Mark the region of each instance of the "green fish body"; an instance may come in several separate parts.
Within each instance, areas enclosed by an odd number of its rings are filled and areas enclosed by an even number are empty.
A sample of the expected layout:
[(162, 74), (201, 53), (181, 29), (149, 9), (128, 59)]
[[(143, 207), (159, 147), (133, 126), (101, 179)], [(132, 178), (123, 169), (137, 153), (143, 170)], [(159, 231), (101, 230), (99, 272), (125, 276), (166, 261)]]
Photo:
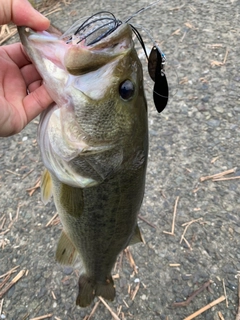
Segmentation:
[(25, 50), (44, 80), (44, 84), (55, 103), (42, 113), (38, 133), (38, 139), (43, 161), (46, 169), (42, 178), (41, 192), (43, 201), (47, 203), (52, 195), (63, 226), (63, 230), (56, 250), (56, 260), (63, 264), (73, 264), (78, 255), (82, 261), (83, 269), (79, 279), (79, 291), (76, 302), (80, 307), (85, 307), (92, 303), (95, 296), (101, 296), (106, 299), (113, 300), (115, 296), (115, 289), (111, 273), (113, 267), (120, 252), (128, 246), (141, 241), (141, 236), (137, 223), (137, 217), (143, 200), (148, 150), (147, 106), (144, 94), (142, 67), (134, 47), (131, 26), (125, 23), (121, 25), (109, 35), (92, 44), (89, 39), (78, 42), (77, 36), (69, 38), (68, 33), (62, 34), (52, 27), (44, 32), (35, 32), (29, 28), (19, 27), (19, 34)]

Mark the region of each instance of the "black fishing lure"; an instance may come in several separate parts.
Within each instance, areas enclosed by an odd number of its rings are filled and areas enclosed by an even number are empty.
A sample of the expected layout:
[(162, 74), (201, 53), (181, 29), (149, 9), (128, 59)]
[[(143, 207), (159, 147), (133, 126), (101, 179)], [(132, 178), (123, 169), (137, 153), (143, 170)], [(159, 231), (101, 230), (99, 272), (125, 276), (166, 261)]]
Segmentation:
[(164, 69), (164, 65), (166, 60), (164, 54), (155, 46), (154, 46), (151, 51), (148, 61), (148, 71), (151, 78), (155, 83), (153, 93), (153, 97), (156, 108), (159, 113), (162, 112), (165, 108), (167, 104), (168, 100), (168, 91), (169, 93), (167, 80)]
[(155, 83), (154, 87), (153, 94), (154, 103), (156, 108), (159, 113), (163, 111), (167, 105), (169, 92), (167, 80), (164, 69), (164, 65), (166, 60), (165, 56), (157, 46), (153, 46), (149, 57), (148, 57), (144, 42), (138, 30), (134, 26), (130, 24), (131, 27), (136, 36), (140, 43), (148, 60), (148, 71), (151, 78)]
[[(164, 69), (164, 65), (166, 60), (165, 55), (161, 51), (158, 46), (154, 45), (149, 56), (148, 56), (146, 48), (143, 40), (138, 30), (131, 24), (129, 24), (134, 32), (144, 51), (148, 61), (148, 71), (151, 78), (155, 83), (153, 91), (153, 97), (154, 103), (156, 108), (159, 113), (163, 111), (167, 105), (169, 92), (167, 80)], [(86, 45), (90, 46), (96, 43), (109, 35), (117, 29), (122, 23), (122, 21), (117, 19), (111, 12), (105, 11), (101, 11), (89, 17), (75, 29), (73, 33), (71, 33), (75, 35), (67, 39), (67, 43), (71, 42), (74, 36), (76, 43), (80, 43), (81, 41), (86, 40)], [(133, 17), (138, 13), (148, 8), (142, 8), (136, 13), (125, 21), (124, 23), (127, 23)]]

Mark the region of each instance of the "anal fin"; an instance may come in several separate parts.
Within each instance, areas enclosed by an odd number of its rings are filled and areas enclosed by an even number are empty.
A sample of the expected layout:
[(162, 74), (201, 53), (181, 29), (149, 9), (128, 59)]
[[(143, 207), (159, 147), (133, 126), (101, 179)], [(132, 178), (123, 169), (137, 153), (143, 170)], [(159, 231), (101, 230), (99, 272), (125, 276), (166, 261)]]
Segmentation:
[(75, 261), (78, 253), (75, 247), (69, 238), (64, 231), (62, 231), (57, 247), (56, 253), (55, 255), (56, 261), (57, 261), (61, 264), (68, 265), (72, 265)]

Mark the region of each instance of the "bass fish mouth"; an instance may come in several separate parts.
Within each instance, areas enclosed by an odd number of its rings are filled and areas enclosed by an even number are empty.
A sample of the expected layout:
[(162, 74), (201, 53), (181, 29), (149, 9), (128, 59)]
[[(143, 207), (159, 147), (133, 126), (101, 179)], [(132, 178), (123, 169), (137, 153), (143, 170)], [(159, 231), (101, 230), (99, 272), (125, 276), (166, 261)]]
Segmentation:
[(132, 31), (129, 25), (118, 20), (115, 17), (111, 12), (103, 11), (86, 18), (80, 19), (59, 38), (65, 42), (65, 44), (69, 47), (64, 58), (64, 65), (68, 72), (73, 75), (81, 75), (98, 69), (110, 62), (121, 55), (127, 54), (128, 50), (131, 50), (133, 46), (132, 35)]

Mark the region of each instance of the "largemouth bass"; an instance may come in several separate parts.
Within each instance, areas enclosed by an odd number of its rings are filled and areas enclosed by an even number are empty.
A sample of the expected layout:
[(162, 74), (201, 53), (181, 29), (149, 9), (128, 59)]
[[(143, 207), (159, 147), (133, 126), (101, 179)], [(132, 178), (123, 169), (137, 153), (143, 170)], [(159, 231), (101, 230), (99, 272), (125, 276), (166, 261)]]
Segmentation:
[(41, 189), (43, 202), (47, 203), (52, 195), (63, 226), (63, 230), (56, 251), (56, 260), (63, 264), (73, 264), (78, 255), (84, 267), (79, 279), (79, 292), (75, 303), (82, 307), (89, 306), (96, 295), (112, 301), (115, 296), (115, 289), (111, 273), (113, 267), (120, 252), (128, 246), (141, 241), (141, 236), (137, 223), (137, 218), (144, 195), (145, 179), (148, 151), (147, 105), (144, 93), (142, 67), (134, 46), (131, 26), (109, 17), (106, 13), (100, 13), (74, 24), (64, 35), (53, 27), (43, 32), (37, 32), (25, 27), (19, 27), (18, 31), (25, 50), (42, 77), (46, 88), (55, 103), (42, 113), (38, 131), (38, 140), (43, 162), (46, 168), (42, 181)]

